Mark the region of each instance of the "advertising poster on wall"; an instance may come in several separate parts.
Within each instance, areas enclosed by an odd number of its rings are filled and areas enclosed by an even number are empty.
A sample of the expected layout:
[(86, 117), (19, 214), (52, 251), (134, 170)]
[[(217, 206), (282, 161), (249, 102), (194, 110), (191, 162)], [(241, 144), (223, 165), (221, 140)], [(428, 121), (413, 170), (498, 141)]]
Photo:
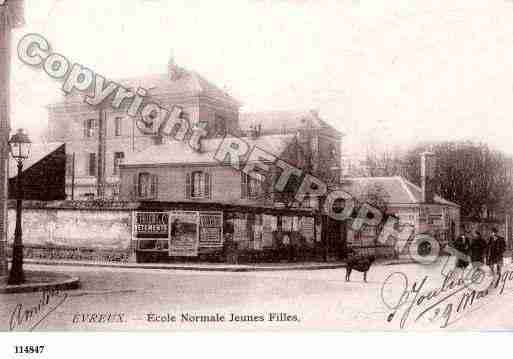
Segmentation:
[(262, 215), (257, 214), (256, 216), (255, 214), (255, 221), (253, 225), (253, 249), (256, 250), (262, 250), (263, 248), (263, 224)]
[(292, 231), (293, 229), (293, 217), (287, 216), (283, 216), (282, 219), (282, 230), (285, 231)]
[(238, 214), (238, 217), (233, 219), (234, 229), (234, 235), (233, 240), (236, 242), (244, 242), (248, 240), (247, 224), (247, 220), (245, 214)]
[(262, 217), (262, 247), (272, 247), (273, 241), (273, 233), (277, 228), (277, 219), (275, 216), (267, 215), (264, 214)]
[(200, 215), (200, 232), (199, 243), (200, 247), (205, 248), (221, 248), (223, 244), (223, 216), (222, 212), (201, 212)]
[(174, 211), (169, 213), (169, 226), (170, 230), (169, 241), (169, 256), (185, 256), (189, 257), (198, 255), (199, 239), (199, 213), (192, 211)]
[(301, 232), (305, 239), (310, 243), (314, 242), (315, 232), (315, 225), (314, 218), (310, 217), (303, 217), (301, 220)]
[(167, 239), (169, 235), (169, 212), (135, 212), (134, 216), (133, 227), (133, 240), (144, 239)]

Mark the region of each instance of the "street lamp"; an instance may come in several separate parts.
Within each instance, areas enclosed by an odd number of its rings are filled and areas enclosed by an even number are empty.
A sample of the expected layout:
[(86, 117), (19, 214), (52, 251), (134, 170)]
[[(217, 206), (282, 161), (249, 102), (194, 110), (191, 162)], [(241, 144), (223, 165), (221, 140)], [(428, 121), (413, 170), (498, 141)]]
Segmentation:
[(8, 284), (13, 285), (21, 284), (25, 281), (23, 269), (23, 255), (22, 232), (22, 177), (23, 161), (29, 158), (31, 141), (26, 133), (21, 129), (19, 129), (11, 138), (8, 143), (9, 143), (10, 151), (12, 156), (17, 162), (16, 198), (16, 223), (14, 237), (12, 256), (12, 262), (8, 280)]

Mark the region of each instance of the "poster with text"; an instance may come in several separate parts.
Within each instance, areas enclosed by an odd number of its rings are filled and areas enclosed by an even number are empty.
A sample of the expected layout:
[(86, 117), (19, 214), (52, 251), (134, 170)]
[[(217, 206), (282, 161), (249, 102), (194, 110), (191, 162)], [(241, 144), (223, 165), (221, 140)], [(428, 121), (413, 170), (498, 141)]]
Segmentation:
[(169, 256), (185, 256), (190, 257), (198, 255), (199, 239), (199, 213), (192, 211), (174, 211), (169, 213), (169, 225), (170, 229), (169, 244)]
[(222, 212), (204, 212), (200, 214), (200, 234), (199, 243), (202, 248), (222, 248), (223, 242), (223, 216)]
[(169, 212), (135, 212), (134, 217), (135, 220), (133, 221), (134, 225), (133, 229), (134, 239), (164, 239), (168, 238), (169, 234), (168, 226), (169, 222)]

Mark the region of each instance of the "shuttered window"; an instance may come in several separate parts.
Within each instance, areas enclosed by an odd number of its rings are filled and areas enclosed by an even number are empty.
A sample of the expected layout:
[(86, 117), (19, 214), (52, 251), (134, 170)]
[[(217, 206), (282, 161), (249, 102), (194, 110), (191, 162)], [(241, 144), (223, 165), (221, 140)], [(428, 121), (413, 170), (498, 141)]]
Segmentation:
[(113, 163), (113, 174), (115, 175), (119, 174), (119, 166), (122, 161), (124, 158), (124, 152), (114, 152)]
[(192, 194), (191, 177), (191, 173), (186, 173), (186, 182), (185, 195), (186, 199), (190, 199)]
[(148, 172), (138, 173), (137, 180), (136, 191), (137, 197), (145, 199), (155, 199), (158, 195), (158, 176), (154, 174), (146, 173)]
[(138, 196), (138, 174), (133, 174), (132, 183), (131, 199), (134, 200), (136, 200)]
[(192, 175), (192, 190), (191, 197), (196, 198), (201, 198), (204, 196), (205, 184), (205, 177), (203, 172), (193, 172)]
[(246, 173), (242, 172), (241, 173), (241, 198), (244, 199), (248, 197), (247, 190), (248, 189), (247, 187), (248, 177)]
[(241, 172), (241, 198), (245, 199), (246, 198), (256, 198), (261, 195), (262, 191), (262, 183), (258, 180), (250, 176), (245, 173)]
[(156, 175), (152, 175), (151, 178), (151, 183), (150, 194), (152, 198), (157, 198), (158, 196), (158, 176)]
[(194, 171), (194, 172), (186, 174), (186, 189), (185, 187), (186, 194), (186, 198), (211, 198), (212, 192), (212, 178), (210, 174), (206, 172), (200, 171)]
[(122, 117), (115, 117), (114, 124), (114, 135), (117, 136), (121, 136), (121, 129), (122, 121)]
[(211, 185), (212, 187), (211, 180), (211, 176), (209, 173), (205, 172), (204, 174), (205, 178), (204, 183), (205, 184), (204, 197), (210, 199), (211, 197)]
[(262, 191), (262, 187), (261, 182), (256, 179), (252, 177), (249, 177), (248, 186), (248, 196), (251, 198), (256, 198), (260, 195)]
[(86, 119), (85, 121), (84, 119), (83, 125), (84, 137), (87, 138), (93, 137), (94, 135), (95, 130), (96, 126), (96, 120), (94, 119)]

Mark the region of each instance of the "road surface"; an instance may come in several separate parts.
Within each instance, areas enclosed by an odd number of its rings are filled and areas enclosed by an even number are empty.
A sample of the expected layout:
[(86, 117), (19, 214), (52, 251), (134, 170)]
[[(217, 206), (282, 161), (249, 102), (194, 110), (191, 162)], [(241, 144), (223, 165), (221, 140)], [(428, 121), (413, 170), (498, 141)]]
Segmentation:
[[(80, 289), (65, 292), (8, 294), (0, 295), (0, 330), (32, 330), (39, 331), (59, 330), (82, 331), (109, 330), (198, 330), (221, 329), (252, 330), (258, 329), (273, 330), (285, 329), (292, 330), (318, 329), (335, 330), (513, 330), (513, 285), (510, 281), (509, 264), (505, 266), (504, 281), (486, 291), (477, 292), (470, 298), (471, 289), (461, 284), (444, 282), (440, 265), (405, 264), (401, 265), (375, 265), (368, 274), (369, 283), (363, 283), (361, 273), (353, 272), (351, 282), (344, 282), (345, 269), (301, 271), (251, 272), (197, 272), (191, 271), (26, 265), (27, 270), (57, 271), (80, 277), (82, 285)], [(402, 296), (403, 304), (397, 307)]]

